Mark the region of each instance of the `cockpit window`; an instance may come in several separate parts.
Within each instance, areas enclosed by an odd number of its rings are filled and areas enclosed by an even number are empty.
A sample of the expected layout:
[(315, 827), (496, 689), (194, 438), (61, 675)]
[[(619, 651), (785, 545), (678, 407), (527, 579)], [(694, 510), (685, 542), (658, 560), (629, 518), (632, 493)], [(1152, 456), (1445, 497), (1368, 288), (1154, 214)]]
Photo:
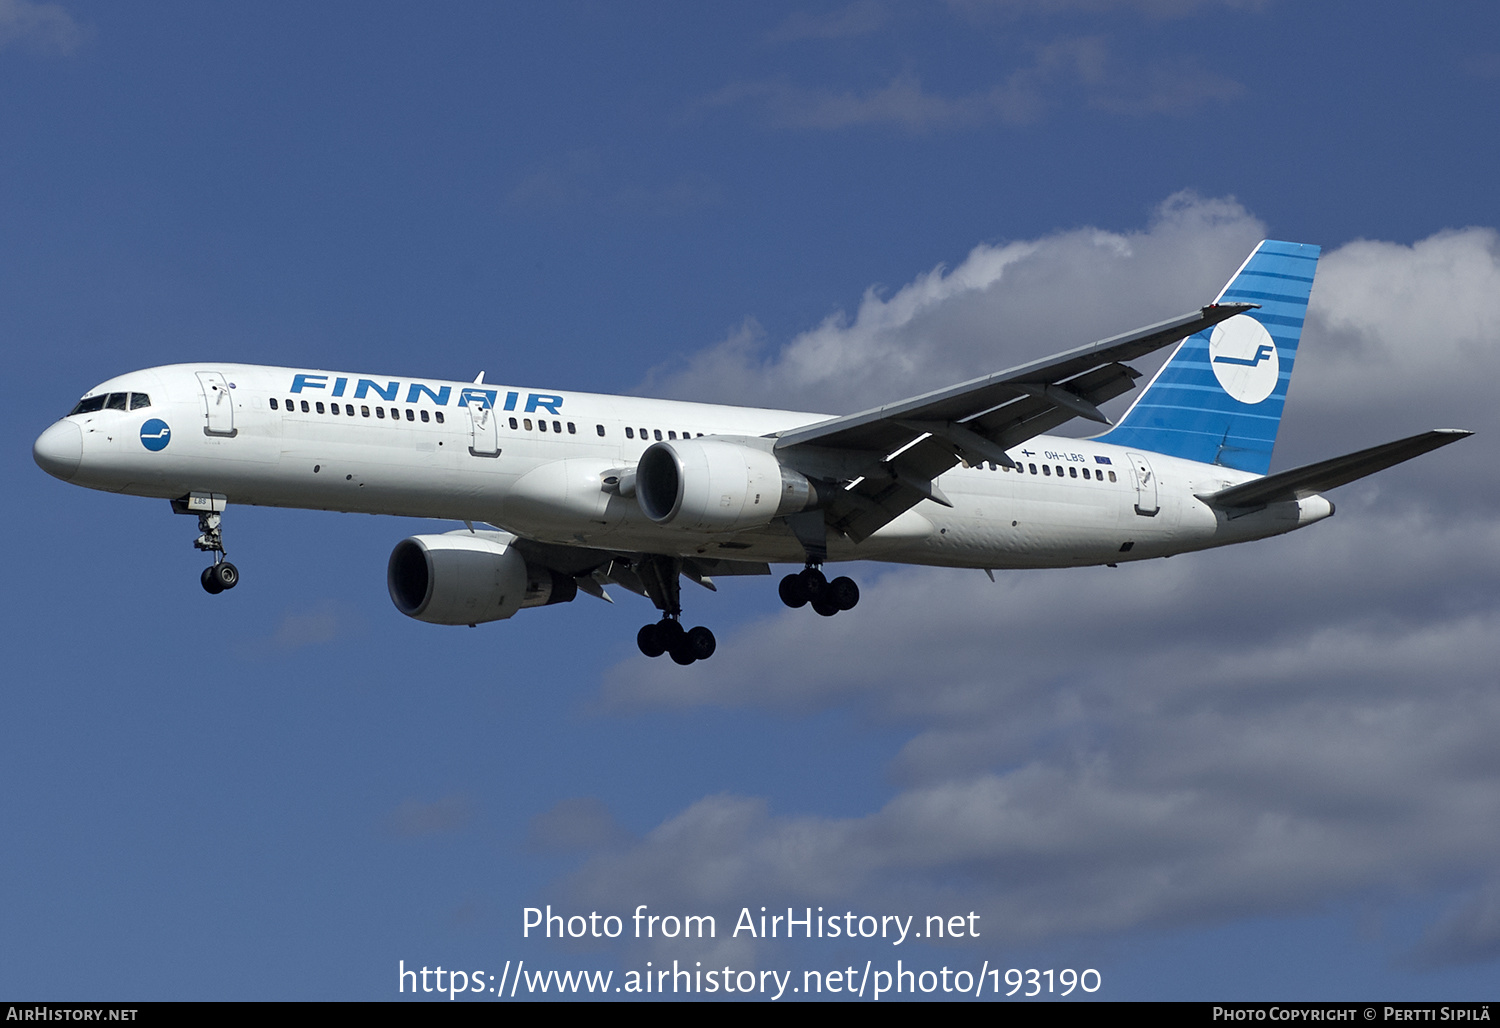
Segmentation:
[(105, 405), (107, 409), (123, 411), (127, 409), (127, 404), (128, 394), (123, 392), (109, 394)]
[(149, 407), (151, 403), (149, 395), (138, 392), (131, 393), (130, 405), (130, 409), (133, 410)]
[(82, 399), (69, 414), (73, 415), (98, 412), (103, 409), (105, 401), (107, 397), (103, 395)]

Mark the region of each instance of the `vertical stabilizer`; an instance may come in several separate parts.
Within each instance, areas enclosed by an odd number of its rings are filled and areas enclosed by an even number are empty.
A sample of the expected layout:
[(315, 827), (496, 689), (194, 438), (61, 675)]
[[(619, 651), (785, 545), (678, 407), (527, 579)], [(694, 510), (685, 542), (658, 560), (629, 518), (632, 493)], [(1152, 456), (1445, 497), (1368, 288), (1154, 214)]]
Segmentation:
[(1116, 427), (1096, 438), (1104, 442), (1262, 474), (1267, 474), (1301, 334), (1320, 248), (1312, 245), (1267, 240), (1259, 244), (1215, 302), (1251, 302), (1261, 306), (1183, 340)]

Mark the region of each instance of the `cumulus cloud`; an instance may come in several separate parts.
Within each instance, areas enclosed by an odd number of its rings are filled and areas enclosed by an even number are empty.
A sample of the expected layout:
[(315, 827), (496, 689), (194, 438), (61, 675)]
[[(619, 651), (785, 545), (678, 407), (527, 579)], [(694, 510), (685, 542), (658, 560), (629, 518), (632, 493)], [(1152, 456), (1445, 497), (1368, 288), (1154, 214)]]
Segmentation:
[(1258, 11), (1268, 6), (1270, 0), (948, 0), (949, 8), (972, 17), (1055, 16), (1072, 13), (1100, 14), (1114, 12), (1137, 13), (1156, 18), (1171, 18), (1186, 17), (1200, 12), (1226, 9)]
[(71, 54), (86, 41), (88, 33), (63, 6), (55, 3), (37, 3), (30, 0), (0, 0), (0, 50), (15, 45), (23, 45), (39, 53), (59, 55)]
[[(616, 667), (602, 689), (606, 708), (742, 707), (800, 714), (834, 708), (911, 733), (890, 768), (897, 791), (881, 808), (845, 818), (783, 813), (756, 796), (710, 795), (673, 814), (639, 842), (597, 853), (571, 882), (580, 895), (630, 895), (676, 907), (765, 902), (938, 907), (953, 900), (982, 911), (999, 940), (1019, 943), (1322, 909), (1339, 899), (1472, 889), (1414, 948), (1422, 966), (1493, 958), (1495, 939), (1493, 855), (1500, 847), (1500, 690), (1500, 525), (1492, 482), (1500, 420), (1490, 396), (1500, 352), (1500, 324), (1491, 308), (1500, 278), (1496, 232), (1478, 228), (1440, 233), (1411, 245), (1361, 241), (1330, 249), (1321, 264), (1288, 409), (1305, 408), (1292, 447), (1315, 459), (1456, 419), (1479, 436), (1337, 492), (1338, 517), (1288, 537), (1113, 569), (1002, 572), (993, 584), (978, 572), (916, 569), (865, 571), (860, 608), (831, 620), (783, 609), (722, 638), (714, 660), (670, 676), (637, 659)], [(936, 268), (886, 297), (871, 289), (853, 316), (836, 316), (772, 353), (748, 331), (675, 372), (684, 390), (724, 375), (743, 391), (838, 396), (844, 410), (1008, 364), (1191, 308), (1210, 299), (1265, 229), (1237, 203), (1175, 196), (1140, 233), (1080, 231), (977, 249), (955, 269)]]
[(770, 42), (790, 42), (849, 38), (873, 33), (884, 27), (890, 16), (889, 6), (880, 0), (855, 0), (855, 2), (831, 11), (815, 14), (803, 11), (793, 12), (767, 36)]
[(1204, 69), (1194, 58), (1181, 58), (1134, 68), (1112, 56), (1102, 36), (1062, 38), (1031, 49), (1030, 59), (1014, 68), (1002, 81), (959, 96), (930, 91), (915, 72), (907, 69), (874, 88), (805, 87), (782, 79), (736, 82), (706, 97), (696, 106), (701, 110), (748, 104), (760, 110), (773, 125), (797, 129), (825, 130), (890, 125), (912, 133), (970, 128), (990, 123), (1015, 126), (1033, 123), (1077, 93), (1085, 106), (1114, 113), (1140, 115), (1188, 113), (1210, 103), (1232, 101), (1245, 91), (1240, 83)]
[(1266, 230), (1264, 225), (1233, 200), (1212, 200), (1181, 192), (1159, 206), (1148, 228), (1127, 234), (1084, 228), (1062, 232), (1041, 240), (978, 245), (953, 268), (940, 264), (890, 294), (872, 285), (852, 313), (838, 311), (772, 353), (752, 321), (721, 342), (681, 362), (657, 368), (643, 390), (665, 395), (844, 413), (1011, 366), (1189, 311), (1211, 301)]
[(535, 850), (555, 852), (596, 849), (625, 841), (630, 836), (598, 797), (577, 797), (563, 800), (531, 820), (528, 836), (528, 844)]
[(428, 802), (411, 799), (404, 801), (387, 816), (385, 826), (390, 834), (403, 838), (410, 838), (456, 832), (466, 826), (471, 819), (472, 814), (470, 801), (465, 796), (455, 795)]

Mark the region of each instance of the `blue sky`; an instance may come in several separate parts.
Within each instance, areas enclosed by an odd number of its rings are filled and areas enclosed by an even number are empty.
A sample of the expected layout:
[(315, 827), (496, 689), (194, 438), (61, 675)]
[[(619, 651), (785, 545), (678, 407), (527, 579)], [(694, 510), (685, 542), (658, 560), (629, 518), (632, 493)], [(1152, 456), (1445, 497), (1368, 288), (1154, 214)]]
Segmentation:
[[(901, 956), (924, 967), (1096, 967), (1107, 998), (1491, 998), (1500, 959), (1500, 692), (1500, 533), (1492, 389), (1500, 369), (1500, 211), (1495, 210), (1500, 18), (1488, 5), (1095, 0), (817, 4), (120, 4), (0, 0), (0, 338), (18, 384), (4, 408), (7, 560), (0, 733), (0, 995), (34, 998), (392, 999), (398, 963), (497, 970), (508, 960), (623, 971), (674, 958), (796, 969)], [(32, 465), (32, 439), (100, 379), (175, 361), (226, 360), (673, 396), (844, 411), (1021, 362), (1207, 303), (1259, 238), (1318, 242), (1325, 252), (1274, 466), (1286, 467), (1442, 425), (1478, 430), (1476, 438), (1335, 494), (1340, 516), (1294, 537), (1121, 569), (1000, 574), (859, 567), (860, 610), (829, 622), (783, 610), (766, 578), (688, 592), (689, 620), (714, 626), (721, 653), (687, 670), (639, 658), (632, 636), (652, 612), (633, 596), (537, 610), (469, 632), (404, 620), (385, 596), (386, 555), (425, 522), (232, 506), (225, 535), (245, 582), (217, 599), (199, 589), (193, 525), (157, 501), (78, 491)], [(733, 914), (765, 904), (888, 913), (982, 912), (986, 936), (961, 946), (560, 946), (520, 938), (522, 907)]]

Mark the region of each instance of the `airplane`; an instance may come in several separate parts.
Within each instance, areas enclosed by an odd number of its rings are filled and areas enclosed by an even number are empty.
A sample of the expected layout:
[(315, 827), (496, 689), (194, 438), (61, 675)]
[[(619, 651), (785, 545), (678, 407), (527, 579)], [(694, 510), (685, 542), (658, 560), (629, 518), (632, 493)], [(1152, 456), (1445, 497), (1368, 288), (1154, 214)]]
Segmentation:
[[(35, 440), (34, 459), (51, 476), (88, 488), (170, 500), (174, 512), (198, 516), (197, 548), (213, 555), (200, 580), (210, 595), (236, 587), (240, 572), (226, 559), (222, 520), (228, 503), (460, 520), (465, 528), (401, 540), (387, 560), (388, 591), (399, 612), (427, 623), (474, 626), (587, 594), (613, 602), (604, 587), (613, 584), (650, 599), (662, 616), (636, 634), (640, 652), (686, 665), (712, 656), (717, 644), (711, 629), (682, 626), (681, 579), (714, 589), (714, 577), (771, 574), (770, 564), (802, 564), (778, 583), (782, 602), (829, 617), (856, 607), (860, 593), (852, 577), (826, 577), (825, 565), (863, 560), (986, 570), (1121, 564), (1263, 538), (1311, 525), (1335, 512), (1322, 493), (1472, 434), (1444, 428), (1271, 475), (1270, 462), (1320, 251), (1313, 245), (1264, 240), (1211, 304), (1174, 318), (970, 381), (844, 416), (485, 384), (483, 372), (472, 383), (226, 363), (180, 364), (133, 372), (100, 383)], [(1176, 343), (1176, 349), (1116, 424), (1099, 409), (1142, 376), (1126, 363)], [(1076, 417), (1107, 426), (1090, 439), (1045, 434)]]

